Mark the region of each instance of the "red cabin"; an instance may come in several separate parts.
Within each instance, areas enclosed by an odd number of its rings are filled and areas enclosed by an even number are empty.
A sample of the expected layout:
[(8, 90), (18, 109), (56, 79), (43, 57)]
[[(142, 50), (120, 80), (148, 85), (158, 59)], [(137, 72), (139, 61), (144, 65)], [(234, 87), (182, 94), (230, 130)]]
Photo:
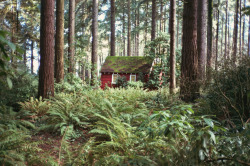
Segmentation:
[(140, 81), (141, 80), (143, 80), (141, 78), (144, 77), (144, 81), (146, 82), (150, 73), (152, 70), (153, 63), (153, 59), (149, 57), (134, 57), (114, 56), (108, 56), (105, 61), (101, 69), (101, 87), (103, 90), (105, 86), (112, 87), (116, 87), (116, 81), (119, 75), (121, 77), (125, 76), (127, 81), (138, 81), (140, 76)]

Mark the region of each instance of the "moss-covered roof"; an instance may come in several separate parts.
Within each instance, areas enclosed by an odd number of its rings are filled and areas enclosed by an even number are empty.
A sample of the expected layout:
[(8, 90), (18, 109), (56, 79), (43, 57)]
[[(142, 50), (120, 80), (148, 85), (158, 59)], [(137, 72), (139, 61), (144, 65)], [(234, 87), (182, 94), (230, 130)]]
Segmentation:
[(149, 57), (133, 57), (115, 56), (108, 56), (105, 61), (105, 62), (102, 67), (101, 70), (102, 73), (106, 72), (111, 73), (145, 73), (145, 74), (150, 72), (150, 68), (152, 67), (153, 59)]

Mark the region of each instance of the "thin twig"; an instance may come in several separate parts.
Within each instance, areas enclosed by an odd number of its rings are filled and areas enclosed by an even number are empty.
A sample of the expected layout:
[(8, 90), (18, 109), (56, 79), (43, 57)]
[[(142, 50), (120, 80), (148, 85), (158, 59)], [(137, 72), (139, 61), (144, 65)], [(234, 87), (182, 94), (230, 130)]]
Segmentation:
[(245, 162), (241, 160), (230, 158), (222, 157), (224, 158), (220, 158), (208, 160), (205, 162), (213, 162), (223, 160), (228, 160), (235, 161), (242, 164), (247, 165), (249, 165), (250, 166), (250, 163)]
[(224, 93), (225, 92), (222, 92), (221, 88), (218, 86), (217, 86), (219, 89), (224, 98), (227, 100), (230, 105), (238, 114), (241, 120), (243, 126), (244, 126), (244, 122), (242, 118), (238, 109), (233, 105), (231, 101)]

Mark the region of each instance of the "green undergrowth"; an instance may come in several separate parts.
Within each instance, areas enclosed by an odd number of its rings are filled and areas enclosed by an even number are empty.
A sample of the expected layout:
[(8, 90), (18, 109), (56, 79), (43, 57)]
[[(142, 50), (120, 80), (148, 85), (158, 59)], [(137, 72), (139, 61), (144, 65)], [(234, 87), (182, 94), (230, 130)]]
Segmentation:
[[(7, 108), (2, 108), (4, 114), (0, 116), (0, 132), (5, 134), (0, 134), (0, 149), (1, 165), (111, 165), (239, 165), (250, 162), (247, 156), (249, 153), (249, 131), (247, 128), (243, 131), (236, 133), (223, 126), (211, 115), (201, 115), (199, 108), (199, 104), (194, 105), (184, 103), (175, 96), (169, 95), (168, 90), (163, 88), (156, 91), (150, 91), (137, 88), (121, 88), (102, 90), (91, 90), (90, 88), (76, 92), (61, 92), (56, 94), (54, 98), (44, 100), (32, 98), (28, 101), (21, 103), (22, 107), (21, 111), (17, 113), (12, 111)], [(58, 145), (51, 146), (51, 150), (57, 153), (53, 155), (40, 147), (46, 143), (31, 139), (38, 135), (44, 135), (51, 134), (55, 138), (60, 138)], [(10, 137), (16, 139), (16, 144), (12, 143)], [(20, 132), (22, 133), (19, 138), (17, 135)], [(8, 146), (5, 146), (7, 140)], [(7, 152), (12, 156), (8, 156)]]

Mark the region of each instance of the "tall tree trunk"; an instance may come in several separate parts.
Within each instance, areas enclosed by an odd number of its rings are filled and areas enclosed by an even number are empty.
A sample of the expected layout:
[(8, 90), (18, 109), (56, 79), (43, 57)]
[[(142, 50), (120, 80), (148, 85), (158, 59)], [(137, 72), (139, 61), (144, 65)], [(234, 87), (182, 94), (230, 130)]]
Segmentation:
[(241, 34), (242, 30), (241, 32), (242, 18), (242, 13), (241, 15), (242, 11), (242, 0), (240, 0), (239, 11), (240, 16), (239, 31), (239, 49), (240, 57), (242, 57), (242, 42), (241, 38), (242, 38)]
[(91, 77), (91, 84), (92, 86), (96, 86), (97, 85), (98, 69), (97, 71), (98, 59), (98, 53), (97, 55), (98, 47), (98, 0), (93, 0), (93, 8), (92, 25), (92, 60)]
[(170, 3), (170, 16), (171, 14), (170, 21), (170, 93), (173, 94), (176, 87), (175, 69), (176, 56), (175, 53), (175, 43), (176, 45), (175, 38), (175, 34), (176, 26), (175, 28), (176, 12), (176, 2), (175, 0), (171, 0)]
[[(243, 24), (242, 37), (242, 50), (244, 50), (245, 42), (245, 24), (246, 18), (245, 20), (246, 16), (244, 16), (243, 19)], [(244, 0), (244, 9), (246, 6), (246, 0)]]
[(230, 59), (230, 45), (231, 47), (230, 40), (230, 16), (228, 13), (228, 35), (227, 33), (228, 39), (228, 45), (227, 58)]
[(68, 43), (69, 44), (68, 51), (69, 63), (69, 67), (68, 72), (70, 73), (74, 73), (74, 68), (75, 64), (74, 66), (75, 61), (74, 63), (75, 49), (75, 0), (69, 0), (69, 26)]
[(24, 42), (24, 51), (23, 62), (25, 65), (26, 67), (27, 59), (27, 50), (26, 52), (27, 48), (27, 39), (25, 39)]
[(64, 0), (57, 0), (56, 3), (56, 33), (55, 44), (56, 42), (55, 49), (55, 74), (56, 82), (58, 83), (63, 81), (64, 77)]
[[(16, 18), (15, 20), (16, 13), (13, 11), (16, 11), (16, 8), (13, 6), (17, 6), (14, 4), (16, 2), (12, 1), (12, 10), (11, 8), (12, 12), (12, 19), (11, 34), (12, 32), (11, 38), (11, 42), (15, 44), (16, 44), (16, 36), (15, 38), (16, 34), (16, 26), (17, 28), (16, 22)], [(15, 56), (11, 56), (11, 62), (15, 67), (16, 60), (17, 59), (13, 57)], [(12, 55), (14, 55), (16, 53), (13, 49), (12, 51)]]
[(197, 40), (197, 0), (186, 0), (184, 4), (183, 19), (183, 30), (182, 51), (181, 72), (181, 78), (180, 95), (182, 99), (183, 100), (187, 102), (193, 101), (198, 98), (199, 94), (198, 70), (198, 61)]
[(85, 73), (86, 75), (85, 68), (85, 64), (82, 64), (81, 66), (82, 70), (81, 68), (82, 75), (81, 73), (82, 79), (82, 81), (86, 82), (85, 81)]
[(250, 15), (249, 17), (249, 24), (248, 37), (248, 57), (250, 57)]
[(31, 46), (31, 74), (34, 74), (34, 42), (32, 39)]
[(128, 38), (127, 43), (127, 56), (131, 56), (131, 19), (130, 6), (130, 2), (132, 1), (128, 0), (127, 4), (128, 10), (128, 33), (127, 40)]
[(115, 52), (116, 54), (115, 49), (116, 45), (115, 42), (116, 38), (115, 40), (115, 0), (111, 0), (111, 54), (109, 55), (114, 56), (115, 56)]
[(210, 80), (211, 78), (212, 59), (213, 54), (212, 50), (213, 52), (213, 37), (212, 33), (213, 19), (213, 0), (208, 0), (208, 18), (207, 35), (207, 79)]
[(178, 13), (177, 20), (177, 27), (176, 40), (176, 46), (178, 49), (179, 45), (179, 21), (180, 23), (179, 19), (179, 15)]
[(122, 25), (122, 32), (123, 46), (123, 52), (122, 56), (126, 56), (126, 47), (125, 32), (125, 10), (126, 6), (125, 5), (125, 1), (123, 1), (123, 10), (122, 23), (123, 27)]
[(145, 34), (144, 38), (145, 42), (145, 46), (147, 44), (147, 40), (148, 28), (148, 18), (147, 20), (148, 16), (148, 9), (149, 3), (147, 0), (146, 6), (146, 10), (145, 23)]
[(224, 31), (223, 27), (224, 25), (224, 15), (222, 15), (222, 19), (221, 28), (221, 53), (220, 54), (222, 58), (223, 52), (223, 45)]
[(198, 58), (198, 62), (199, 66), (198, 67), (199, 74), (199, 78), (201, 81), (205, 78), (205, 74), (206, 56), (206, 37), (207, 19), (207, 0), (198, 0), (198, 9), (197, 20), (197, 42)]
[(138, 28), (137, 21), (137, 11), (135, 8), (134, 14), (135, 12), (135, 16), (134, 19), (135, 17), (134, 22), (134, 54), (133, 52), (134, 56), (137, 56), (137, 32)]
[(140, 9), (138, 4), (137, 15), (137, 27), (136, 40), (136, 44), (137, 44), (136, 48), (137, 48), (136, 52), (136, 56), (139, 56), (139, 50), (140, 46), (139, 48), (140, 44), (140, 12), (139, 8)]
[(160, 17), (160, 32), (164, 31), (163, 30), (163, 13), (164, 15), (163, 10), (163, 0), (160, 0), (160, 14), (161, 12)]
[(233, 53), (232, 57), (233, 56), (232, 58), (234, 63), (236, 63), (237, 49), (238, 32), (238, 17), (239, 9), (238, 11), (239, 7), (239, 0), (236, 0), (235, 10), (234, 25), (233, 40)]
[(19, 30), (19, 10), (18, 5), (19, 7), (18, 0), (16, 0), (16, 25), (17, 23), (16, 27), (16, 31), (18, 34)]
[(225, 8), (226, 12), (225, 10), (226, 15), (225, 26), (225, 47), (224, 56), (224, 60), (228, 59), (227, 58), (227, 35), (228, 21), (228, 0), (226, 0), (226, 10)]
[(155, 39), (156, 35), (156, 11), (157, 13), (156, 9), (157, 11), (156, 6), (156, 1), (154, 0), (152, 0), (152, 17), (151, 32), (151, 41), (153, 41)]
[(216, 36), (216, 52), (215, 67), (216, 72), (218, 68), (218, 48), (219, 34), (219, 24), (220, 12), (221, 11), (217, 10), (217, 21)]
[(166, 32), (166, 21), (167, 19), (166, 14), (167, 16), (167, 11), (166, 6), (164, 12), (163, 26), (163, 32)]
[(41, 57), (40, 62), (39, 79), (38, 96), (42, 96), (43, 98), (47, 98), (51, 96), (54, 96), (54, 0), (42, 0), (41, 3), (41, 15), (40, 42), (40, 53)]

